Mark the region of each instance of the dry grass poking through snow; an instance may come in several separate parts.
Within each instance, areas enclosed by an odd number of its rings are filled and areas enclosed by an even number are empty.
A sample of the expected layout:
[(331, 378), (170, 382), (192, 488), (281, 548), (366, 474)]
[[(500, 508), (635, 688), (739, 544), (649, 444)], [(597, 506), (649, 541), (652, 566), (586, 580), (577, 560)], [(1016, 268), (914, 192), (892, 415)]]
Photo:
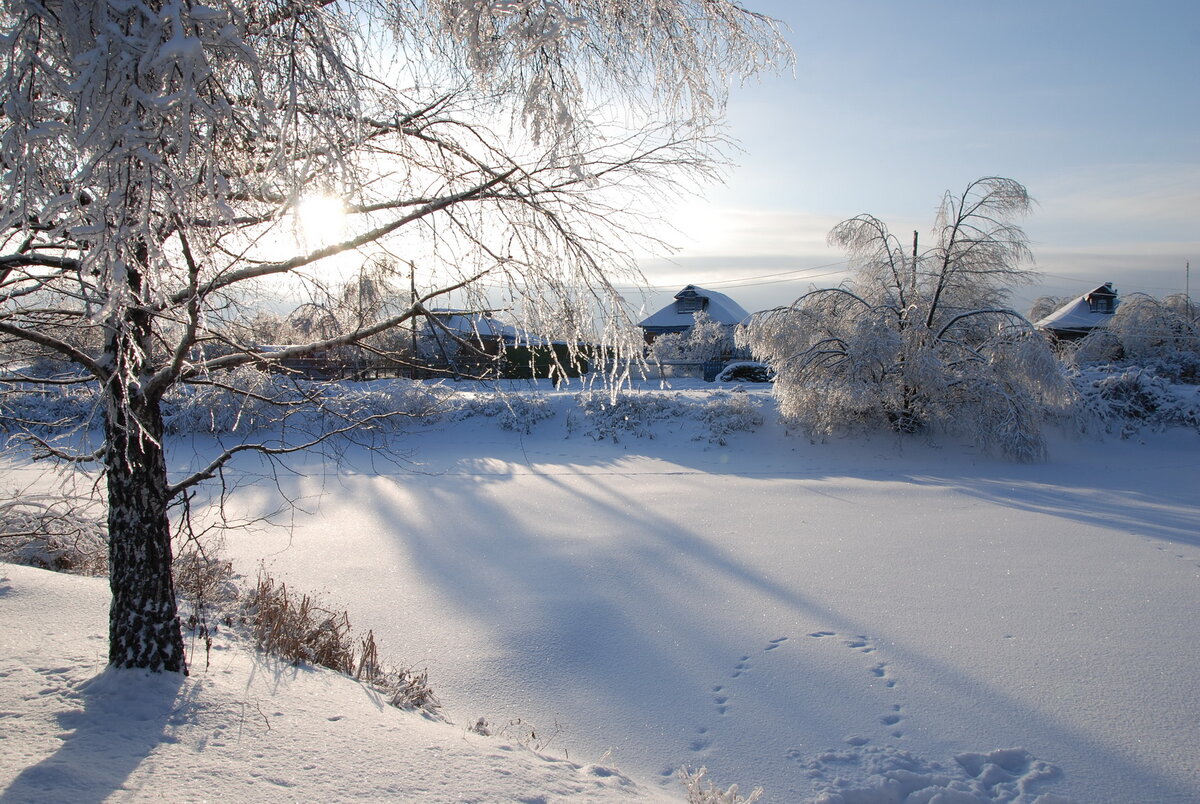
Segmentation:
[[(193, 635), (191, 662), (196, 662), (197, 641), (204, 647), (206, 663), (220, 622), (230, 628), (237, 619), (247, 622), (260, 650), (293, 663), (311, 663), (354, 677), (383, 694), (391, 706), (434, 714), (440, 705), (430, 686), (427, 672), (384, 665), (372, 631), (358, 640), (352, 634), (347, 611), (330, 611), (308, 594), (296, 594), (264, 572), (248, 595), (238, 586), (231, 562), (221, 556), (220, 544), (203, 545), (195, 538), (180, 544), (173, 562), (175, 586), (183, 610), (185, 627)], [(107, 575), (107, 544), (104, 524), (90, 498), (14, 492), (0, 498), (0, 558), (45, 569), (88, 575)]]
[(395, 667), (387, 668), (382, 664), (372, 630), (357, 641), (353, 636), (347, 612), (327, 609), (309, 594), (290, 592), (286, 584), (278, 582), (268, 574), (261, 573), (246, 603), (251, 629), (260, 650), (294, 663), (308, 663), (325, 667), (358, 679), (385, 695), (389, 704), (398, 708), (420, 710), (433, 715), (440, 706), (429, 684), (427, 672)]
[(736, 783), (723, 791), (716, 787), (709, 781), (705, 780), (707, 769), (703, 767), (694, 772), (686, 767), (680, 770), (679, 777), (687, 791), (689, 804), (750, 804), (759, 800), (763, 793), (762, 787), (756, 788), (746, 797), (741, 796)]

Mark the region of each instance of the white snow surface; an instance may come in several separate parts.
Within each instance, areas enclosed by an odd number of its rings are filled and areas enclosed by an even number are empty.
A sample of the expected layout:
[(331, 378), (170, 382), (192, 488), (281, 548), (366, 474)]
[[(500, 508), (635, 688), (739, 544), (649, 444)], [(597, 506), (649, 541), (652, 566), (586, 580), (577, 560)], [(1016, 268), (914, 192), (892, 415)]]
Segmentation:
[[(1182, 429), (1125, 439), (1054, 439), (1043, 464), (1010, 464), (952, 440), (880, 437), (815, 444), (783, 431), (761, 386), (746, 396), (764, 410), (763, 426), (714, 439), (703, 420), (676, 417), (652, 422), (649, 437), (590, 438), (570, 394), (542, 390), (556, 414), (522, 433), (482, 416), (432, 425), (396, 438), (404, 460), (352, 448), (341, 464), (313, 455), (231, 492), (231, 509), (249, 518), (272, 514), (285, 494), (301, 503), (283, 526), (228, 533), (226, 551), (249, 577), (260, 561), (274, 576), (348, 610), (357, 631), (373, 630), (385, 658), (428, 671), (448, 724), (391, 709), (357, 684), (322, 671), (286, 667), (220, 640), (207, 669), (201, 649), (185, 682), (104, 671), (105, 583), (0, 564), (0, 801), (169, 799), (470, 801), (651, 800), (681, 796), (677, 768), (706, 766), (717, 784), (765, 788), (763, 801), (834, 804), (1200, 802), (1200, 668), (1200, 436)], [(212, 445), (192, 439), (174, 445), (177, 468), (203, 460)], [(714, 386), (696, 382), (653, 393), (702, 399)], [(482, 716), (501, 736), (485, 738), (466, 729)], [(6, 472), (28, 476), (41, 468), (12, 464)]]
[(0, 613), (4, 626), (0, 669), (0, 802), (169, 801), (173, 802), (328, 801), (514, 802), (672, 800), (665, 792), (638, 785), (608, 766), (579, 764), (535, 752), (509, 739), (487, 737), (390, 707), (378, 695), (350, 679), (325, 670), (289, 666), (218, 639), (206, 665), (202, 646), (187, 677), (105, 668), (108, 589), (104, 581), (0, 563)]

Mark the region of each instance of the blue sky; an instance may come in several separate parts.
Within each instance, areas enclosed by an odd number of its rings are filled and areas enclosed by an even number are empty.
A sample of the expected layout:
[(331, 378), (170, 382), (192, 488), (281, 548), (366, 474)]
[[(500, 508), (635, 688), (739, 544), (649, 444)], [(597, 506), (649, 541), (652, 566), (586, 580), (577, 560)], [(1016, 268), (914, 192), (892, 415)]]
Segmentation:
[(841, 220), (866, 211), (886, 221), (894, 232), (929, 231), (941, 195), (985, 174), (1011, 177), (1025, 184), (1038, 204), (1024, 222), (1044, 284), (1017, 292), (1018, 308), (1040, 294), (1075, 295), (1110, 280), (1121, 290), (1164, 294), (1184, 291), (1186, 261), (1192, 261), (1192, 297), (1200, 296), (1200, 3), (1157, 0), (1140, 3), (1007, 0), (1003, 3), (866, 0), (814, 4), (781, 0), (746, 0), (745, 5), (784, 21), (797, 56), (795, 75), (771, 76), (735, 90), (728, 109), (730, 132), (743, 149), (725, 185), (681, 206), (673, 220), (679, 231), (671, 240), (682, 249), (670, 260), (646, 260), (641, 264), (651, 284), (676, 289), (689, 281), (722, 289), (751, 310), (789, 302), (812, 285), (835, 284), (844, 278), (841, 253), (824, 245), (826, 231)]

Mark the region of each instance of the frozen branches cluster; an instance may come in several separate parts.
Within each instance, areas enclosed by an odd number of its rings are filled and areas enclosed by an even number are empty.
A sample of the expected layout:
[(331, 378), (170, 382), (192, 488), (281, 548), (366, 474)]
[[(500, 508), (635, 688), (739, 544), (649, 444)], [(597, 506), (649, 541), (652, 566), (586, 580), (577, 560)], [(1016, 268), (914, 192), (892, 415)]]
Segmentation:
[(735, 349), (733, 328), (716, 321), (703, 309), (693, 314), (693, 323), (685, 332), (661, 334), (657, 337), (651, 347), (650, 356), (655, 360), (663, 362), (672, 361), (702, 361), (713, 360), (731, 354)]
[(1176, 385), (1147, 367), (1081, 367), (1073, 377), (1078, 396), (1077, 418), (1084, 431), (1102, 430), (1113, 431), (1124, 437), (1130, 436), (1143, 426), (1158, 429), (1173, 426), (1187, 427), (1200, 433), (1200, 389), (1193, 385)]
[(900, 432), (931, 430), (962, 434), (1018, 460), (1037, 460), (1045, 450), (1039, 427), (1046, 407), (1065, 405), (1070, 397), (1061, 368), (1045, 340), (1025, 319), (1003, 305), (1009, 287), (1032, 278), (1022, 264), (1028, 255), (1023, 231), (1011, 221), (1031, 204), (1024, 187), (1008, 178), (988, 177), (972, 182), (960, 196), (946, 194), (938, 214), (932, 247), (921, 252), (916, 235), (910, 250), (875, 217), (864, 214), (835, 226), (828, 239), (848, 251), (855, 277), (847, 286), (808, 293), (791, 305), (756, 315), (738, 337), (776, 371), (775, 388), (783, 415), (817, 438), (841, 430), (889, 427)]
[(1070, 356), (1078, 364), (1101, 363), (1117, 363), (1150, 369), (1171, 381), (1200, 384), (1200, 309), (1183, 294), (1177, 294), (1161, 299), (1135, 292), (1123, 297), (1108, 325), (1095, 330), (1080, 342)]
[(107, 570), (107, 543), (103, 519), (90, 496), (71, 493), (51, 494), (12, 489), (0, 494), (0, 559), (60, 571), (91, 575), (103, 575)]
[(624, 392), (614, 395), (603, 392), (584, 392), (574, 397), (584, 423), (584, 432), (599, 441), (608, 440), (619, 442), (626, 437), (654, 439), (657, 426), (660, 422), (677, 421), (686, 427), (695, 429), (694, 439), (725, 446), (728, 436), (735, 432), (751, 432), (763, 424), (762, 414), (750, 397), (743, 393), (718, 392), (701, 401), (649, 393)]

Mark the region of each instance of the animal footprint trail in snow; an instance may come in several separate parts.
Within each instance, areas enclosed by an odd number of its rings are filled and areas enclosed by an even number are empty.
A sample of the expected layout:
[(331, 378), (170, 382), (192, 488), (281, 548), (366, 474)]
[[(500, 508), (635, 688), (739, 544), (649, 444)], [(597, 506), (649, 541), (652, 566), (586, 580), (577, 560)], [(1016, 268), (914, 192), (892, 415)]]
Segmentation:
[[(732, 706), (730, 685), (752, 671), (754, 661), (751, 654), (741, 654), (729, 672), (727, 679), (710, 687), (711, 703), (718, 717), (723, 718), (730, 713)], [(710, 729), (706, 724), (695, 728), (694, 736), (688, 744), (688, 749), (695, 754), (708, 754), (713, 746)], [(790, 639), (786, 636), (780, 636), (768, 641), (761, 651), (764, 656), (777, 650)], [(663, 776), (668, 777), (674, 772), (669, 769), (664, 769)]]
[(721, 685), (715, 685), (713, 688), (714, 695), (713, 700), (716, 706), (717, 713), (721, 715), (725, 714), (727, 710), (728, 696), (723, 693), (725, 688)]
[[(845, 647), (862, 654), (873, 654), (877, 652), (877, 648), (869, 636), (860, 634), (844, 636), (834, 631), (820, 630), (808, 633), (809, 637), (816, 639), (838, 638)], [(903, 724), (903, 707), (899, 704), (892, 704), (889, 710), (878, 718), (880, 724), (889, 728), (888, 736), (898, 739), (904, 736)], [(876, 661), (866, 669), (870, 677), (883, 682), (885, 688), (890, 691), (896, 688), (897, 680), (892, 676), (888, 661)], [(871, 740), (867, 737), (860, 735), (851, 735), (846, 738), (846, 742), (853, 746), (862, 746)]]

